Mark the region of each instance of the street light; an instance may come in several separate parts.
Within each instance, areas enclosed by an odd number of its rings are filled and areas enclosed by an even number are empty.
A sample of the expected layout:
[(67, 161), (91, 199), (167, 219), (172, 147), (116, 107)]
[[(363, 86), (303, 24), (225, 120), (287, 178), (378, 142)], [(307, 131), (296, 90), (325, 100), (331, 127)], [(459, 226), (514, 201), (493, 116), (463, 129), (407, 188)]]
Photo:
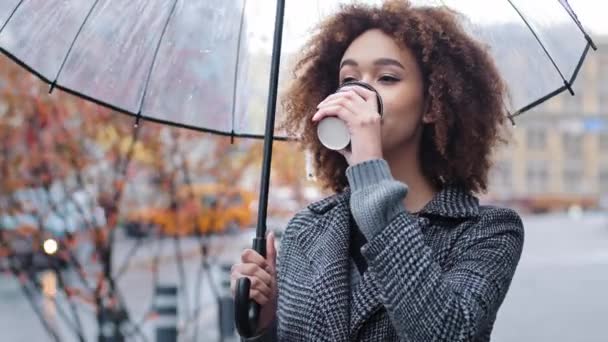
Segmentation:
[(55, 254), (56, 253), (58, 249), (58, 245), (57, 241), (52, 238), (49, 238), (45, 240), (43, 244), (43, 249), (46, 254), (51, 255)]

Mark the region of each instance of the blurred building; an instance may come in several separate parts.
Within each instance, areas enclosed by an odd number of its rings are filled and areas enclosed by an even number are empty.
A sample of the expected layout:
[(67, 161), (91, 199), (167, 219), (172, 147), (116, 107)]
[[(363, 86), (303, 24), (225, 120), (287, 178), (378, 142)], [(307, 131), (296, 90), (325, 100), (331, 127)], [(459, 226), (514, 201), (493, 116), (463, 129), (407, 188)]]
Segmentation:
[(575, 97), (565, 92), (546, 102), (536, 109), (516, 119), (517, 126), (512, 129), (512, 143), (497, 154), (495, 167), (491, 176), (489, 198), (503, 200), (511, 199), (558, 198), (572, 199), (586, 198), (601, 202), (608, 194), (608, 36), (594, 38), (599, 50), (589, 52), (587, 59), (574, 84)]

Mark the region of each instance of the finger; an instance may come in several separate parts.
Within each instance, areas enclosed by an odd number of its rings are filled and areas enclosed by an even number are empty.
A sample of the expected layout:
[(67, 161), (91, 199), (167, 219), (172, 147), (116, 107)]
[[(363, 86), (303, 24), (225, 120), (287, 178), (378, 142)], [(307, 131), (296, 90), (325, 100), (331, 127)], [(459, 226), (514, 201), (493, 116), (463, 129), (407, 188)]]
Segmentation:
[(273, 272), (276, 270), (276, 258), (277, 252), (276, 254), (275, 237), (274, 232), (270, 232), (268, 235), (267, 240), (267, 244), (266, 248), (267, 252), (266, 262), (270, 267)]
[(240, 267), (236, 268), (234, 272), (236, 272), (246, 276), (249, 276), (258, 278), (262, 281), (269, 286), (272, 282), (272, 278), (269, 272), (268, 273), (265, 269), (261, 269), (258, 265), (252, 264), (241, 264)]
[(373, 105), (374, 110), (379, 113), (380, 108), (378, 108), (378, 97), (379, 95), (375, 92), (360, 86), (350, 86), (348, 87), (344, 87), (344, 89), (347, 89), (357, 94), (358, 97), (362, 98), (365, 102), (371, 104), (369, 105)]
[(235, 296), (236, 292), (236, 284), (239, 278), (236, 274), (231, 274), (230, 281), (230, 289), (233, 297)]
[(248, 276), (244, 274), (240, 273), (236, 273), (233, 275), (235, 288), (236, 288), (236, 282), (241, 278), (248, 278), (250, 281), (250, 289), (255, 289), (266, 295), (270, 294), (272, 291), (272, 284), (267, 284), (263, 282), (260, 278), (253, 276)]
[(316, 109), (324, 108), (329, 106), (340, 105), (345, 106), (351, 110), (353, 110), (355, 106), (359, 106), (366, 103), (364, 99), (363, 99), (357, 95), (352, 95), (348, 96), (343, 96), (335, 97), (319, 104)]
[(352, 151), (351, 151), (347, 149), (343, 149), (338, 151), (346, 160), (349, 165), (351, 165), (351, 161)]
[(351, 111), (344, 106), (340, 105), (335, 105), (333, 106), (323, 107), (316, 112), (312, 117), (312, 121), (319, 121), (325, 117), (331, 116), (335, 116), (348, 123), (354, 119), (355, 115)]
[(365, 101), (364, 99), (355, 92), (347, 89), (345, 90), (339, 90), (341, 91), (330, 95), (323, 100), (319, 105), (318, 107), (324, 104), (326, 104), (334, 100), (344, 98), (351, 100), (358, 101)]
[[(268, 302), (269, 299), (271, 295), (271, 293), (270, 289), (262, 289), (251, 287), (250, 290), (249, 294), (249, 298), (254, 299), (258, 304), (263, 305)], [(236, 282), (238, 278), (234, 278), (234, 279), (231, 283), (231, 292), (233, 297), (235, 296)]]
[(345, 91), (351, 91), (358, 95), (359, 97), (364, 99), (366, 102), (372, 100), (376, 100), (376, 93), (372, 91), (361, 86), (358, 86), (355, 85), (351, 86), (345, 86), (344, 88), (340, 89), (340, 91), (344, 90)]
[(252, 290), (254, 289), (250, 290), (250, 296), (249, 294), (250, 299), (252, 299), (262, 306), (266, 304), (269, 300), (269, 295), (271, 294), (265, 294), (257, 290)]
[(244, 263), (252, 263), (257, 265), (264, 269), (266, 269), (268, 266), (265, 258), (261, 256), (258, 252), (252, 249), (246, 249), (242, 252), (241, 257), (241, 261)]

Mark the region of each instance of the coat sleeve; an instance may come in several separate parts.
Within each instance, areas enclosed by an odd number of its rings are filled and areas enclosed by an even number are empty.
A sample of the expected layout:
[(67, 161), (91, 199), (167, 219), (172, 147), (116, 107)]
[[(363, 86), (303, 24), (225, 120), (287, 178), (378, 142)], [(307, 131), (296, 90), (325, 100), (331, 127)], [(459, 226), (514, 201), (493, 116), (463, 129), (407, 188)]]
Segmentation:
[(362, 249), (362, 254), (366, 257), (371, 271), (375, 274), (383, 301), (393, 325), (402, 339), (417, 341), (472, 341), (490, 318), (494, 317), (505, 296), (521, 254), (523, 245), (523, 226), (519, 217), (514, 211), (506, 209), (492, 209), (482, 214), (478, 222), (467, 229), (457, 241), (453, 249), (453, 267), (444, 272), (434, 260), (431, 248), (425, 243), (421, 229), (424, 219), (419, 219), (405, 212), (398, 215)]

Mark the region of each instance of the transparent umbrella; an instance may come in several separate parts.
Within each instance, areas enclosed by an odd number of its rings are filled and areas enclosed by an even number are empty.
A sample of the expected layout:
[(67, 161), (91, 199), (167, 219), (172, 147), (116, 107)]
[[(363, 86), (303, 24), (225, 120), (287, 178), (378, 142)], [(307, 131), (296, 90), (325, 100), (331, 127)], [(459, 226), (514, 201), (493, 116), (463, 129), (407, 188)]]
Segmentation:
[[(50, 90), (57, 88), (135, 117), (137, 121), (143, 119), (234, 137), (261, 138), (265, 139), (257, 230), (254, 248), (263, 254), (269, 173), (273, 139), (283, 137), (274, 127), (280, 63), (303, 45), (313, 26), (348, 0), (283, 1), (207, 0), (3, 0), (0, 4), (0, 50), (50, 85)], [(505, 104), (511, 120), (561, 92), (575, 93), (574, 80), (589, 50), (596, 48), (566, 0), (417, 0), (413, 5), (448, 6), (462, 13), (462, 24), (468, 32), (487, 46), (510, 90)], [(237, 326), (241, 335), (248, 336), (255, 330), (259, 307), (248, 311), (248, 282), (238, 283), (243, 295), (237, 297)], [(263, 87), (250, 76), (261, 69), (268, 69), (268, 85)], [(375, 4), (381, 1), (361, 1)]]

